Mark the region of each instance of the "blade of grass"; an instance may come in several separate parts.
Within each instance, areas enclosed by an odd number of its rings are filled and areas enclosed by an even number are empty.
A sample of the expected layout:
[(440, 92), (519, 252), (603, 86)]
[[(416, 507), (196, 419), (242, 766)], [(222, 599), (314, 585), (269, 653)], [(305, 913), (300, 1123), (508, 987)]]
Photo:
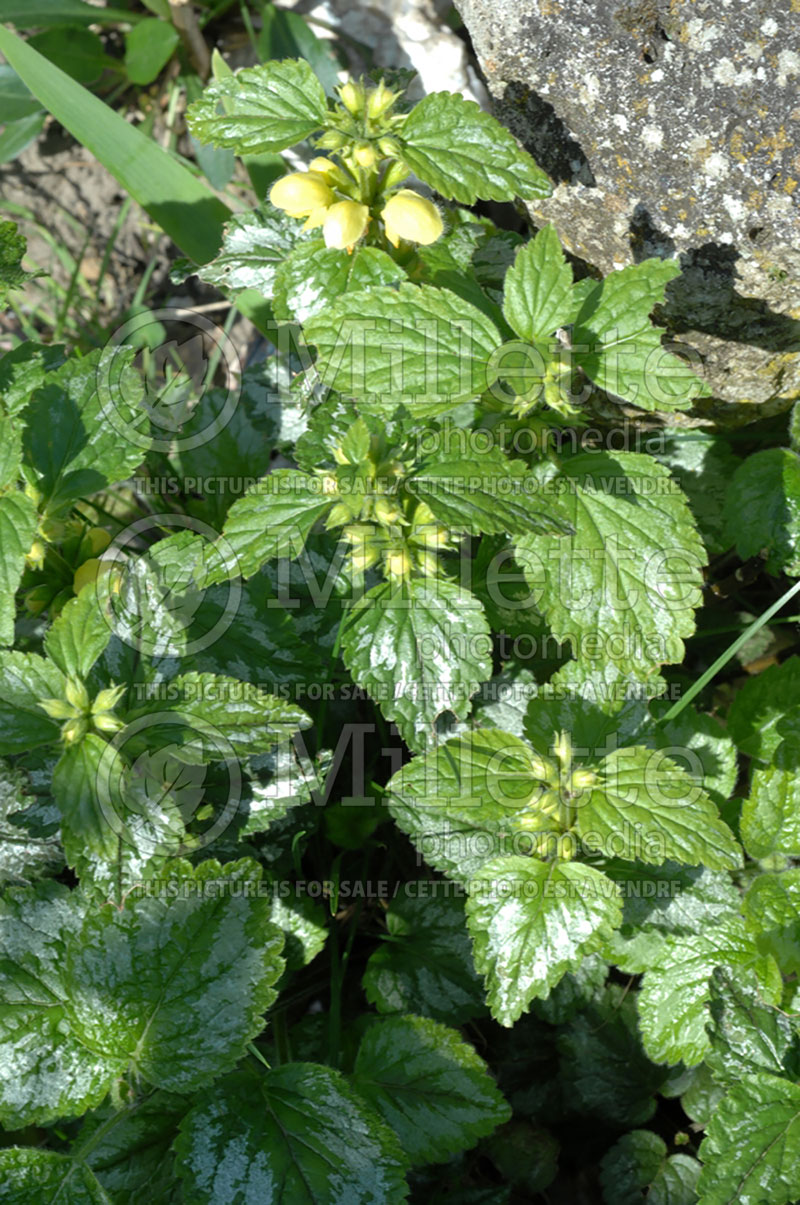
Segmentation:
[(662, 717), (662, 722), (676, 718), (682, 711), (704, 688), (719, 672), (745, 643), (780, 610), (783, 606), (800, 592), (800, 581), (798, 581), (744, 630), (692, 685), (686, 692)]
[(215, 255), (220, 244), (223, 223), (230, 215), (228, 208), (200, 181), (134, 127), (6, 28), (0, 27), (0, 50), (31, 91), (64, 127), (95, 156), (187, 255), (197, 262), (205, 263)]
[[(223, 223), (231, 217), (231, 210), (196, 176), (113, 110), (56, 67), (8, 29), (0, 26), (0, 51), (36, 97), (65, 128), (89, 150), (191, 260), (203, 264), (215, 256), (221, 243)], [(236, 298), (236, 308), (266, 334), (271, 330), (272, 312), (264, 298), (253, 290), (246, 290)]]

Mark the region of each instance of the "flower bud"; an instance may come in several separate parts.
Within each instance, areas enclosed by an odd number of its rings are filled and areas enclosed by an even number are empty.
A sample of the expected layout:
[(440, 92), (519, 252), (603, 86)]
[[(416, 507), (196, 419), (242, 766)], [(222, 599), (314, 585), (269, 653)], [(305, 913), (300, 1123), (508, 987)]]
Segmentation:
[(366, 143), (362, 143), (357, 145), (353, 153), (353, 157), (358, 165), (363, 168), (373, 168), (378, 161), (379, 156), (373, 145)]
[(92, 711), (96, 713), (111, 711), (116, 706), (126, 689), (125, 684), (113, 687), (105, 688), (99, 691), (92, 704)]
[(321, 477), (321, 491), (324, 496), (336, 496), (338, 493), (338, 482), (336, 477), (332, 474), (328, 473), (324, 473)]
[(374, 120), (386, 115), (392, 107), (400, 94), (388, 88), (382, 79), (379, 84), (367, 94), (367, 114), (369, 118)]
[[(384, 156), (391, 158), (399, 158), (402, 152), (402, 148), (396, 139), (389, 137), (382, 137), (379, 141), (378, 145), (381, 152)], [(408, 175), (408, 171), (405, 171), (404, 175)]]
[(447, 548), (449, 544), (449, 534), (446, 528), (436, 525), (425, 526), (414, 528), (411, 538), (414, 542), (430, 549), (437, 549), (441, 550)]
[(290, 216), (296, 218), (307, 217), (317, 210), (332, 205), (335, 200), (335, 196), (326, 179), (320, 172), (292, 172), (277, 181), (272, 187), (269, 194), (270, 201), (275, 207), (283, 210)]
[(88, 730), (88, 725), (85, 719), (81, 717), (67, 721), (62, 728), (62, 739), (66, 745), (70, 745), (77, 744), (86, 734)]
[(363, 87), (349, 81), (338, 88), (339, 95), (341, 102), (351, 115), (356, 116), (363, 112), (365, 101), (365, 93)]
[(569, 733), (562, 730), (554, 742), (554, 752), (559, 761), (563, 764), (570, 764), (572, 759), (572, 742)]
[(393, 246), (397, 247), (401, 239), (424, 245), (433, 244), (443, 233), (443, 220), (433, 203), (412, 190), (404, 189), (391, 198), (384, 207), (382, 214), (387, 237)]
[(597, 781), (597, 777), (595, 773), (589, 770), (577, 770), (571, 776), (571, 788), (573, 791), (580, 792), (594, 785)]
[(328, 513), (325, 525), (326, 529), (329, 530), (350, 523), (354, 516), (351, 510), (344, 503), (336, 502)]
[(323, 236), (327, 248), (350, 249), (364, 235), (369, 221), (369, 211), (367, 206), (353, 201), (348, 200), (335, 203), (328, 208), (323, 224)]
[(117, 717), (109, 712), (93, 713), (92, 722), (94, 727), (98, 732), (110, 735), (120, 731), (124, 727), (124, 723)]
[(438, 559), (435, 554), (427, 551), (418, 551), (416, 554), (416, 562), (418, 567), (425, 577), (435, 577), (439, 575), (440, 565)]
[(87, 689), (83, 682), (77, 679), (67, 678), (64, 691), (67, 702), (80, 714), (89, 709), (90, 701)]
[(75, 709), (71, 704), (62, 699), (45, 699), (39, 701), (38, 705), (50, 718), (58, 720), (70, 719), (75, 717)]
[(332, 160), (326, 157), (319, 156), (313, 159), (309, 165), (309, 171), (321, 176), (325, 179), (328, 184), (332, 187), (346, 183), (348, 178), (339, 166)]
[(394, 578), (399, 579), (407, 578), (413, 568), (411, 559), (407, 551), (403, 549), (391, 552), (385, 557), (384, 565), (387, 576)]
[(337, 130), (329, 129), (321, 136), (316, 141), (317, 149), (338, 150), (345, 145), (347, 141), (346, 136)]
[(379, 553), (377, 547), (365, 545), (359, 548), (354, 548), (350, 554), (350, 564), (353, 571), (359, 573), (365, 572), (377, 562)]
[(374, 512), (376, 520), (383, 525), (390, 525), (399, 523), (403, 518), (402, 513), (394, 502), (386, 496), (378, 496), (374, 502)]

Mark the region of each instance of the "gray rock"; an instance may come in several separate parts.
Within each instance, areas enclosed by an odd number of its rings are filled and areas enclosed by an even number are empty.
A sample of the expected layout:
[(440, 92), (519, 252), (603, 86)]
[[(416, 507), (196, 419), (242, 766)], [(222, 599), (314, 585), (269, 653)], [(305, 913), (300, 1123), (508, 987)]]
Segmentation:
[(800, 5), (797, 0), (489, 0), (457, 0), (501, 117), (558, 185), (551, 199), (528, 206), (535, 222), (553, 221), (567, 249), (604, 272), (651, 255), (679, 258), (685, 272), (669, 288), (663, 316), (678, 340), (697, 350), (716, 400), (698, 404), (698, 412), (726, 422), (742, 422), (784, 409), (800, 395), (800, 139)]

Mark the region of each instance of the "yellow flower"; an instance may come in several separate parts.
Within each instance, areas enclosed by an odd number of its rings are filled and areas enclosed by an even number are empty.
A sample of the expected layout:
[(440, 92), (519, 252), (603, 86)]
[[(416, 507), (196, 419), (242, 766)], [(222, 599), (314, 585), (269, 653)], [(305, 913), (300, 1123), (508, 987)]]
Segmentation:
[(26, 556), (26, 561), (29, 567), (36, 569), (42, 569), (46, 550), (45, 544), (40, 540), (36, 539), (33, 543), (29, 551)]
[(369, 218), (368, 206), (349, 200), (336, 202), (328, 208), (322, 224), (324, 241), (327, 247), (339, 249), (351, 248), (365, 233)]
[(293, 218), (307, 217), (318, 210), (327, 208), (335, 202), (335, 196), (324, 175), (315, 171), (290, 173), (278, 180), (272, 187), (268, 197), (275, 207), (283, 210)]
[(433, 244), (443, 232), (442, 218), (434, 204), (412, 190), (403, 189), (388, 201), (382, 212), (387, 238), (396, 248), (402, 239), (424, 245)]
[(73, 579), (73, 591), (76, 595), (80, 593), (81, 589), (88, 584), (95, 582), (99, 576), (110, 571), (113, 563), (109, 561), (102, 561), (96, 558), (89, 558), (75, 572)]

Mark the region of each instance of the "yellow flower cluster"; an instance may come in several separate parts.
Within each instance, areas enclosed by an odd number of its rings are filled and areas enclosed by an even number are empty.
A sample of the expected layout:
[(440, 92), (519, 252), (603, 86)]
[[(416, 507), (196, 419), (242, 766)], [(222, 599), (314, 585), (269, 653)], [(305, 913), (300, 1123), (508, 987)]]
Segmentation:
[[(307, 172), (292, 172), (274, 183), (269, 195), (272, 204), (294, 218), (305, 218), (304, 229), (310, 230), (321, 227), (326, 247), (351, 250), (366, 233), (370, 220), (369, 206), (352, 199), (339, 199), (334, 189), (343, 174), (336, 164), (325, 158), (314, 158)], [(401, 239), (425, 245), (435, 242), (443, 232), (443, 222), (438, 210), (432, 202), (409, 189), (402, 189), (387, 201), (380, 214), (388, 241), (397, 248)]]

